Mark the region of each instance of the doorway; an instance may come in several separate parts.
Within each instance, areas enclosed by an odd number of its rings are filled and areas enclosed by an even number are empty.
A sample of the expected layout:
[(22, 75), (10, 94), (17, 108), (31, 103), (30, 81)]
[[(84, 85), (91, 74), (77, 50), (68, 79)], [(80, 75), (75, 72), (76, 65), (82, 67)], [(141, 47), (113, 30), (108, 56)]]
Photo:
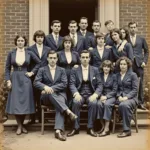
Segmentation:
[[(69, 31), (68, 30), (68, 24), (70, 20), (76, 20), (78, 24), (81, 17), (87, 17), (88, 19), (88, 30), (91, 31), (92, 31), (91, 26), (92, 26), (92, 22), (96, 19), (97, 19), (97, 11), (98, 1), (96, 0), (50, 0), (49, 3), (49, 8), (50, 6), (49, 13), (49, 24), (51, 25), (52, 20), (60, 20), (62, 23), (62, 28), (60, 34), (62, 36), (63, 36), (67, 35)], [(51, 28), (49, 31), (51, 32)]]

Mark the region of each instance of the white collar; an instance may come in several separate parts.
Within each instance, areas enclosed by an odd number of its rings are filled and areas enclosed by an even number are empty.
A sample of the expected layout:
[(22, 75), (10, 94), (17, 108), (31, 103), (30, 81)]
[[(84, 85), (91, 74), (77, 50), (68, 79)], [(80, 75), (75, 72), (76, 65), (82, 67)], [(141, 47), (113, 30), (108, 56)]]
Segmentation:
[(54, 34), (56, 33), (52, 32), (53, 37), (55, 38), (57, 35), (59, 38), (59, 34)]
[(24, 52), (26, 50), (23, 48), (21, 49), (17, 47), (17, 51), (20, 52)]
[(83, 31), (80, 29), (81, 34), (82, 32), (86, 33), (88, 31), (86, 30)]
[(39, 45), (40, 44), (36, 43), (37, 48), (42, 48), (43, 46), (43, 44)]
[(104, 45), (103, 47), (99, 47), (97, 44), (97, 49), (100, 50), (104, 50)]
[(56, 65), (53, 67), (52, 67), (49, 65), (48, 65), (50, 69), (51, 70), (55, 70), (56, 69)]
[(77, 33), (74, 34), (70, 33), (70, 35), (71, 39), (73, 36), (77, 37)]
[(89, 66), (89, 65), (86, 67), (84, 67), (81, 63), (82, 70), (88, 70)]

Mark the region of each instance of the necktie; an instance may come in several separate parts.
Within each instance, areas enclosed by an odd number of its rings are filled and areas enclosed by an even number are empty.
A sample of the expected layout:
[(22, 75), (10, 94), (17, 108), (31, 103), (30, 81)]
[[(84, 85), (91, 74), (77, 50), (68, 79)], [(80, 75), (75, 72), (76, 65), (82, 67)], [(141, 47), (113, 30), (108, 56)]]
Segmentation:
[(58, 35), (55, 36), (55, 42), (57, 46), (58, 44)]
[(85, 31), (82, 31), (82, 35), (85, 37), (86, 34)]
[(75, 39), (75, 35), (73, 35), (72, 38), (74, 46), (75, 47), (76, 46)]
[(132, 44), (135, 45), (135, 37), (133, 36), (132, 35), (131, 40)]

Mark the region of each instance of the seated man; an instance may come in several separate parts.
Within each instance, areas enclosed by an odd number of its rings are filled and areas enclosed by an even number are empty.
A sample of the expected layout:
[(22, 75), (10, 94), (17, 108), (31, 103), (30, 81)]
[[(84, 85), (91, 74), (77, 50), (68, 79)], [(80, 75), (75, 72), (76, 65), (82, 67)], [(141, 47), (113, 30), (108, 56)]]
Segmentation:
[(86, 103), (88, 104), (88, 122), (87, 129), (88, 127), (87, 133), (91, 135), (92, 136), (96, 137), (98, 135), (94, 132), (93, 128), (95, 119), (96, 119), (97, 107), (97, 99), (101, 94), (102, 90), (102, 86), (99, 74), (98, 69), (94, 67), (89, 65), (90, 57), (90, 52), (86, 50), (83, 50), (80, 55), (81, 64), (82, 65), (77, 68), (73, 68), (70, 77), (70, 81), (69, 85), (73, 96), (73, 101), (72, 110), (78, 117), (79, 118), (75, 120), (73, 129), (69, 134), (68, 132), (67, 136), (72, 136), (76, 134), (80, 134), (79, 133), (80, 124), (79, 126), (80, 120), (80, 109), (83, 104)]
[(65, 141), (66, 139), (65, 135), (61, 133), (64, 131), (64, 115), (65, 113), (70, 116), (71, 120), (74, 120), (78, 117), (67, 107), (66, 102), (67, 98), (66, 97), (65, 89), (67, 86), (67, 77), (64, 69), (60, 67), (57, 66), (56, 63), (58, 59), (57, 53), (54, 51), (50, 51), (47, 56), (48, 65), (44, 67), (40, 68), (34, 81), (34, 86), (38, 89), (42, 91), (43, 91), (41, 97), (42, 102), (46, 103), (45, 104), (45, 106), (48, 102), (46, 101), (50, 101), (54, 106), (56, 110), (55, 123), (55, 130), (56, 130), (55, 134), (55, 138), (57, 138), (62, 141)]

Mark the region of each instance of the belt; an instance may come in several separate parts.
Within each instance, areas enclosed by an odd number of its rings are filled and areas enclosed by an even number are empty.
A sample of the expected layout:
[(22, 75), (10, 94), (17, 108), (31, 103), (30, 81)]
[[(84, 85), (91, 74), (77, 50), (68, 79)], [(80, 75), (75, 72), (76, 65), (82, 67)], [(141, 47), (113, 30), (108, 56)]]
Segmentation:
[(27, 71), (27, 68), (21, 67), (16, 67), (15, 66), (14, 71)]

